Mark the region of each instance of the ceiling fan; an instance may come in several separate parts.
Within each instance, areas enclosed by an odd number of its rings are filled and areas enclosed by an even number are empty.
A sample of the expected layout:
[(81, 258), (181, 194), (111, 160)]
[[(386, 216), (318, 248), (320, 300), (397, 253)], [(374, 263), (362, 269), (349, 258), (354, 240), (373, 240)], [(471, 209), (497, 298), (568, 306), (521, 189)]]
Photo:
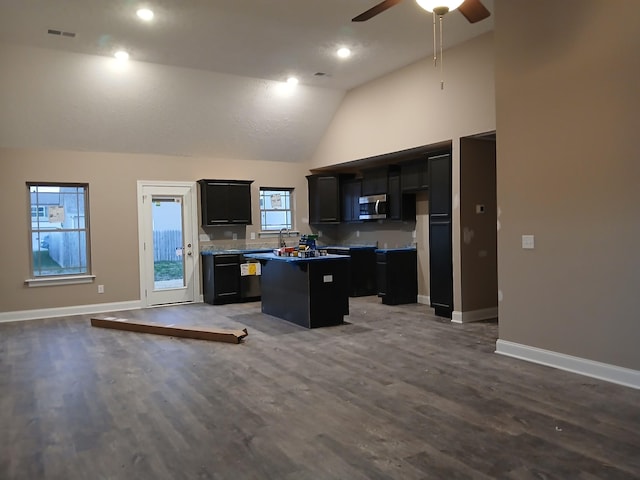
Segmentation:
[[(451, 10), (457, 8), (470, 23), (475, 23), (489, 17), (490, 13), (480, 0), (465, 0), (460, 5), (460, 1), (433, 0), (429, 1), (421, 0), (416, 0), (419, 5), (426, 10), (433, 12), (438, 16), (442, 16)], [(370, 19), (401, 2), (403, 0), (385, 0), (352, 19), (353, 22), (362, 22)], [(449, 6), (457, 4), (460, 6)]]
[[(470, 23), (475, 23), (489, 17), (490, 13), (480, 0), (416, 0), (416, 3), (425, 10), (432, 13), (433, 17), (434, 62), (434, 66), (438, 65), (437, 43), (436, 36), (436, 17), (439, 21), (440, 42), (439, 40), (440, 58), (440, 72), (441, 76), (440, 87), (444, 90), (443, 55), (443, 16), (449, 12), (458, 9)], [(368, 20), (403, 1), (401, 0), (385, 0), (352, 19), (353, 22), (362, 22)]]

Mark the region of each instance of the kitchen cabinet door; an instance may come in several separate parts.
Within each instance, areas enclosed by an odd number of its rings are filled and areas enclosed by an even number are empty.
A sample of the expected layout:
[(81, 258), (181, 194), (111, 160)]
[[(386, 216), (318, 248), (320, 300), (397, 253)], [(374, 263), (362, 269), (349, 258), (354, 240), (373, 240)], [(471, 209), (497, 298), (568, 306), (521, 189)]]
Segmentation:
[(429, 157), (429, 250), (430, 272), (430, 293), (431, 305), (435, 310), (436, 315), (451, 318), (453, 307), (453, 277), (452, 254), (452, 211), (451, 158), (449, 154)]
[(341, 208), (340, 201), (340, 179), (338, 175), (311, 175), (306, 177), (308, 181), (309, 205), (309, 220), (310, 224), (337, 223), (340, 221)]
[(388, 220), (405, 221), (416, 221), (416, 202), (414, 194), (403, 193), (401, 189), (401, 177), (400, 172), (390, 173), (388, 180), (388, 191), (387, 195), (388, 207)]
[(383, 250), (376, 252), (376, 269), (378, 296), (381, 297), (383, 304), (392, 305), (411, 303), (417, 303), (417, 254), (416, 250), (406, 249), (408, 250)]
[(240, 256), (236, 254), (218, 254), (214, 255), (206, 255), (202, 256), (203, 266), (203, 290), (204, 302), (215, 305), (236, 302), (240, 300)]
[(227, 214), (230, 223), (241, 224), (251, 224), (251, 203), (250, 184), (241, 183), (227, 185), (227, 197), (228, 207)]
[(389, 166), (385, 166), (383, 167), (379, 167), (362, 170), (362, 195), (364, 196), (382, 194), (386, 194), (388, 190), (388, 184), (387, 186)]
[(428, 160), (424, 158), (418, 160), (414, 160), (401, 164), (401, 176), (402, 192), (414, 192), (428, 189)]
[(342, 181), (342, 222), (359, 222), (359, 199), (361, 195), (361, 180), (357, 179), (351, 179)]

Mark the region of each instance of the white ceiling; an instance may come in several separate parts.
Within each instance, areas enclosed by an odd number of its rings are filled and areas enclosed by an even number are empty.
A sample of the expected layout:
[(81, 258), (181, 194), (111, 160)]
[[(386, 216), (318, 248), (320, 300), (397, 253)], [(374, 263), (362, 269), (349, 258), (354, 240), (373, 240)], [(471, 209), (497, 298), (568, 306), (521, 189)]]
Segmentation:
[[(290, 75), (298, 76), (302, 84), (348, 90), (433, 53), (432, 17), (410, 0), (406, 0), (367, 22), (353, 23), (350, 19), (376, 4), (376, 0), (140, 0), (0, 0), (0, 42), (89, 54), (110, 56), (119, 48), (128, 49), (133, 60), (198, 69), (268, 80), (283, 80)], [(493, 16), (476, 24), (469, 24), (458, 11), (445, 16), (445, 48), (477, 36), (493, 29)], [(147, 6), (155, 12), (155, 19), (147, 25), (136, 18), (135, 11), (139, 6)], [(339, 46), (348, 46), (354, 52), (349, 60), (338, 60), (333, 54)], [(48, 28), (76, 33), (76, 38), (48, 35)], [(483, 0), (485, 6), (493, 12), (493, 0)], [(321, 71), (327, 76), (314, 76)]]

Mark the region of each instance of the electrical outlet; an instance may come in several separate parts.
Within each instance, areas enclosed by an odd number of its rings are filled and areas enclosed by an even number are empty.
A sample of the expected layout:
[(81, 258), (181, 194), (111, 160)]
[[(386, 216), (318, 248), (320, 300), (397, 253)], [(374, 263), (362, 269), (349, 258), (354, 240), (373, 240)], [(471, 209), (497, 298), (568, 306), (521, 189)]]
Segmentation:
[(103, 294), (105, 293), (105, 289), (104, 285), (98, 285), (97, 288), (99, 294)]

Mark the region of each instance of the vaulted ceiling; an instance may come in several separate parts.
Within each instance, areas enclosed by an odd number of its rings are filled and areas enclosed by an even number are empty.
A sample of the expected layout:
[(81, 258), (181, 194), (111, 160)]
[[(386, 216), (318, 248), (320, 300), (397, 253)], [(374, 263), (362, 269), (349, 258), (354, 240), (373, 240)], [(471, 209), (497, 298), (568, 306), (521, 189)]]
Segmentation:
[[(433, 53), (432, 17), (412, 0), (406, 0), (367, 22), (360, 23), (350, 22), (352, 18), (376, 4), (378, 0), (147, 0), (138, 2), (130, 0), (0, 0), (0, 43), (18, 45), (100, 56), (111, 56), (117, 49), (127, 49), (132, 61), (180, 67), (242, 77), (235, 90), (226, 84), (225, 95), (240, 98), (247, 93), (242, 84), (258, 81), (283, 81), (289, 76), (295, 75), (303, 86), (313, 87), (315, 92), (328, 89), (340, 94)], [(472, 38), (493, 29), (493, 16), (475, 24), (469, 24), (458, 11), (445, 15), (444, 30), (445, 48)], [(305, 134), (308, 143), (300, 154), (308, 154), (332, 117), (332, 112), (326, 111), (320, 123), (312, 125), (318, 135)], [(148, 6), (156, 14), (151, 22), (142, 22), (135, 14), (138, 7)], [(352, 50), (351, 58), (339, 59), (335, 51), (344, 45)], [(221, 110), (220, 115), (237, 120), (243, 113)], [(493, 0), (482, 0), (489, 10), (493, 12)], [(318, 93), (317, 102), (326, 102), (326, 94)], [(314, 111), (314, 101), (308, 101), (308, 111)], [(53, 35), (48, 30), (70, 33)], [(201, 152), (167, 152), (172, 153), (197, 154)], [(333, 102), (331, 108), (336, 109), (339, 102)]]

